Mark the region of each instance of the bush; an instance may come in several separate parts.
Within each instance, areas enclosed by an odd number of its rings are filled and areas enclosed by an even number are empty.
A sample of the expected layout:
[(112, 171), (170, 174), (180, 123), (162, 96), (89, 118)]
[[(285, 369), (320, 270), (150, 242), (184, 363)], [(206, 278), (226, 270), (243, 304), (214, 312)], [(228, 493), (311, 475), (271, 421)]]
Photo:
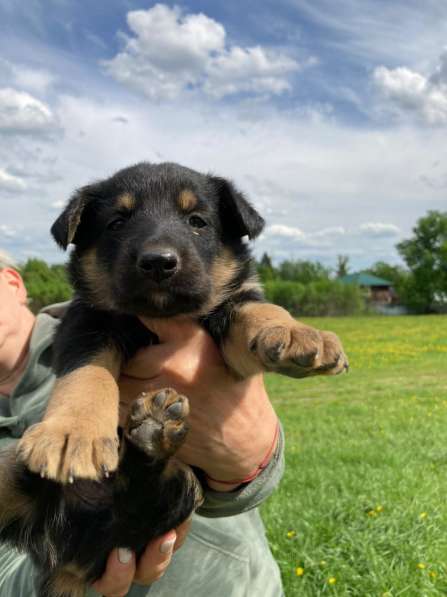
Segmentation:
[(38, 259), (30, 259), (19, 269), (28, 292), (31, 310), (36, 313), (42, 308), (47, 305), (68, 300), (71, 298), (73, 291), (68, 279), (65, 266), (61, 265), (52, 265), (50, 266), (43, 261)]
[(312, 282), (306, 285), (289, 281), (276, 280), (264, 283), (266, 297), (269, 301), (281, 306), (297, 316), (324, 316), (351, 315), (360, 314), (366, 310), (363, 292), (358, 286), (342, 284), (336, 280), (326, 279)]

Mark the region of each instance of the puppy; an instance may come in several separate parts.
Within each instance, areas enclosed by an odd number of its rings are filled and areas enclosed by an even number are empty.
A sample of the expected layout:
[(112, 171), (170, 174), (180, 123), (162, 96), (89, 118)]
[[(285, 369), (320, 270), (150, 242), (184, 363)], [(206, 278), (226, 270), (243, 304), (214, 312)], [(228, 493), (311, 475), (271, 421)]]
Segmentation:
[(347, 361), (337, 336), (298, 323), (286, 310), (265, 302), (245, 238), (255, 239), (263, 230), (264, 220), (230, 181), (173, 164), (141, 164), (122, 170), (108, 179), (79, 189), (51, 229), (56, 242), (65, 249), (74, 243), (68, 270), (76, 293), (56, 335), (54, 349), (57, 381), (43, 421), (27, 430), (20, 442), (14, 466), (3, 465), (4, 487), (0, 500), (0, 537), (31, 552), (42, 572), (41, 596), (78, 596), (86, 584), (100, 576), (111, 548), (125, 545), (139, 553), (150, 539), (178, 525), (201, 501), (200, 486), (192, 470), (171, 458), (186, 435), (187, 399), (168, 389), (142, 397), (135, 404), (121, 436), (121, 450), (117, 433), (119, 398), (116, 381), (122, 366), (141, 347), (158, 341), (140, 322), (138, 317), (163, 318), (184, 314), (196, 319), (213, 337), (231, 371), (242, 379), (262, 371), (273, 371), (294, 377), (339, 373), (347, 370)]

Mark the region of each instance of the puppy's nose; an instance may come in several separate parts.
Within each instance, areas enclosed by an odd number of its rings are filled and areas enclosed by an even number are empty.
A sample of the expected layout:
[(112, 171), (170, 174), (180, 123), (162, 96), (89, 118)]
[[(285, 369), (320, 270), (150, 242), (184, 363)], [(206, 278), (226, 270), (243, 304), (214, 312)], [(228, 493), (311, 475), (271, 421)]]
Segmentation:
[(138, 269), (147, 276), (157, 281), (161, 281), (170, 277), (178, 270), (179, 261), (179, 257), (173, 250), (165, 250), (167, 251), (153, 252), (146, 252), (141, 254), (138, 260), (137, 265)]

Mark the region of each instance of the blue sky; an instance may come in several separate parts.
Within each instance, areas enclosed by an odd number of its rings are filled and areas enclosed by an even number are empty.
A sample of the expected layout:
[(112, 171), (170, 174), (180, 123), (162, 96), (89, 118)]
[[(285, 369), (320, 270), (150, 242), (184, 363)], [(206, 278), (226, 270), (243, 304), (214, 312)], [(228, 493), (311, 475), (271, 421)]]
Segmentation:
[(398, 261), (395, 244), (410, 234), (415, 221), (430, 209), (446, 210), (447, 52), (447, 5), (444, 0), (339, 0), (264, 0), (164, 3), (133, 0), (88, 2), (69, 0), (0, 0), (0, 245), (22, 260), (35, 255), (54, 261), (64, 260), (47, 231), (73, 189), (137, 161), (176, 161), (203, 171), (211, 171), (232, 178), (266, 217), (269, 226), (254, 247), (257, 254), (267, 250), (277, 262), (286, 258), (316, 259), (333, 266), (339, 253), (349, 254), (353, 269), (364, 268), (378, 260)]

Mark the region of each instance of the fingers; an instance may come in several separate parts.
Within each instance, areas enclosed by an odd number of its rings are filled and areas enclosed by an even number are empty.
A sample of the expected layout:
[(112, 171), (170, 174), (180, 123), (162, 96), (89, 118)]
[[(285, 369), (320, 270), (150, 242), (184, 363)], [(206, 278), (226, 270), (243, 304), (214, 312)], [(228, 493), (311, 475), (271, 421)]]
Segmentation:
[(128, 592), (133, 581), (136, 569), (135, 556), (131, 551), (125, 548), (120, 548), (112, 551), (108, 559), (105, 572), (101, 578), (93, 584), (93, 588), (101, 595), (105, 597), (124, 597)]
[(134, 580), (135, 583), (143, 585), (149, 585), (162, 577), (170, 563), (177, 538), (177, 532), (173, 530), (149, 544), (139, 560)]
[(169, 565), (173, 553), (183, 542), (189, 529), (191, 521), (187, 520), (178, 527), (179, 534), (174, 530), (148, 544), (137, 565), (135, 561), (135, 554), (125, 548), (114, 549), (108, 559), (105, 572), (101, 578), (92, 585), (94, 590), (105, 597), (124, 597), (129, 591), (132, 583), (148, 585), (161, 578)]

